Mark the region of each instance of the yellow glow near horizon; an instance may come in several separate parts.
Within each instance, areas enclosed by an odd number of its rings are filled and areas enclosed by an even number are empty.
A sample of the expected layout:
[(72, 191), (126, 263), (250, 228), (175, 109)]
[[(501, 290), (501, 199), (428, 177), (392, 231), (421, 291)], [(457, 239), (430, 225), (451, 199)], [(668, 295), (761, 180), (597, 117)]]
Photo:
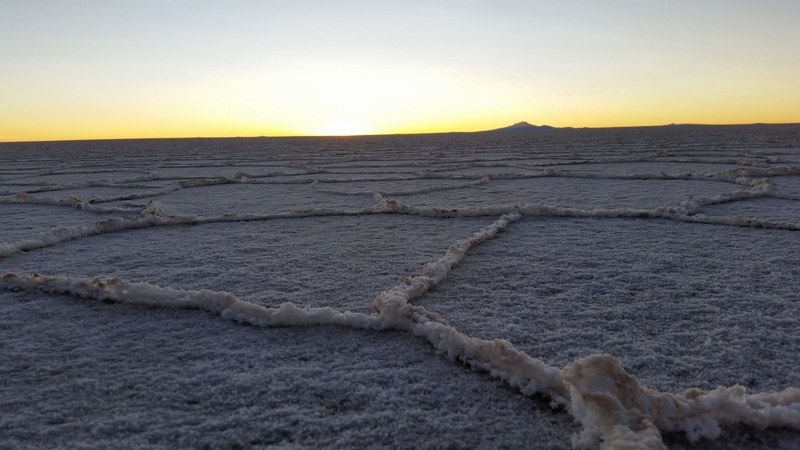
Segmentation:
[[(512, 91), (513, 86), (497, 87), (490, 80), (457, 72), (447, 68), (361, 64), (308, 63), (276, 71), (222, 72), (209, 79), (174, 85), (164, 89), (155, 96), (143, 92), (131, 99), (112, 92), (101, 100), (91, 94), (96, 89), (89, 83), (82, 89), (72, 87), (72, 94), (54, 107), (46, 98), (31, 97), (26, 101), (31, 110), (38, 110), (36, 126), (30, 127), (12, 117), (0, 126), (15, 133), (3, 133), (6, 140), (131, 137), (253, 136), (389, 134), (394, 133), (450, 131), (475, 131), (527, 119), (528, 115), (513, 102), (521, 93)], [(124, 106), (124, 112), (110, 113), (117, 103)]]
[(234, 9), (203, 0), (188, 10), (182, 2), (128, 2), (123, 5), (91, 0), (75, 4), (54, 1), (45, 8), (26, 0), (6, 0), (0, 4), (0, 36), (7, 45), (0, 47), (0, 141), (151, 137), (333, 135), (475, 131), (505, 126), (522, 120), (555, 126), (594, 127), (695, 123), (724, 124), (766, 122), (777, 123), (800, 122), (800, 58), (800, 30), (792, 19), (800, 15), (800, 3), (793, 0), (766, 0), (771, 7), (745, 2), (657, 2), (653, 0), (621, 4), (583, 4), (579, 9), (569, 2), (479, 2), (466, 7), (455, 1), (403, 3), (378, 0), (355, 7), (311, 0), (306, 4), (241, 0)]
[(600, 96), (587, 88), (577, 91), (573, 85), (545, 80), (533, 80), (528, 84), (472, 74), (445, 67), (377, 64), (305, 63), (277, 70), (221, 71), (186, 82), (163, 83), (154, 95), (149, 85), (132, 83), (125, 89), (102, 85), (102, 80), (48, 80), (49, 89), (34, 90), (34, 94), (10, 96), (3, 109), (12, 113), (0, 118), (0, 141), (151, 137), (341, 135), (476, 131), (505, 126), (521, 120), (555, 126), (595, 127), (668, 124), (674, 122), (711, 123), (798, 122), (797, 98), (788, 91), (793, 78), (742, 93), (743, 80), (732, 78), (718, 80), (714, 89), (698, 89), (677, 84), (663, 86), (663, 92), (648, 92), (646, 80), (624, 79), (625, 95), (612, 92)]
[(33, 125), (26, 114), (15, 115), (0, 124), (1, 140), (158, 137), (292, 135), (343, 135), (459, 131), (474, 131), (530, 119), (525, 110), (516, 103), (522, 93), (515, 85), (498, 86), (491, 80), (444, 68), (363, 64), (308, 63), (281, 70), (215, 74), (214, 78), (171, 86), (159, 92), (157, 97), (143, 92), (132, 98), (125, 92), (110, 92), (102, 98), (92, 94), (97, 88), (88, 82), (78, 90), (73, 84), (70, 94), (53, 106), (52, 98), (34, 96), (26, 100), (27, 108), (36, 112), (37, 120)]
[[(623, 102), (613, 93), (603, 96), (577, 91), (558, 84), (502, 82), (441, 67), (308, 63), (276, 71), (222, 72), (211, 78), (164, 87), (154, 96), (144, 87), (132, 87), (133, 97), (127, 91), (110, 89), (100, 97), (94, 84), (60, 86), (55, 81), (53, 91), (63, 90), (56, 102), (51, 91), (10, 100), (0, 113), (0, 141), (118, 138), (237, 136), (344, 135), (476, 131), (505, 126), (522, 120), (555, 126), (594, 127), (667, 124), (675, 122), (721, 124), (763, 122), (782, 123), (799, 121), (796, 97), (788, 94), (786, 85), (766, 86), (745, 95), (735, 89), (742, 87), (739, 80), (719, 80), (717, 91), (696, 92), (680, 86), (666, 86), (664, 93), (649, 93), (630, 79), (626, 86), (634, 100)], [(764, 104), (763, 96), (772, 100)]]

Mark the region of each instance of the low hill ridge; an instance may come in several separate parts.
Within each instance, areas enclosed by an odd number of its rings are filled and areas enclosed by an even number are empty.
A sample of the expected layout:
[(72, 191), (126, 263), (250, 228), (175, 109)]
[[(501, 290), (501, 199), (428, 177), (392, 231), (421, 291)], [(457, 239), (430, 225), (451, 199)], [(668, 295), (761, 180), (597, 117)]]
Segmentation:
[(533, 125), (526, 121), (521, 121), (509, 126), (490, 130), (487, 131), (494, 132), (500, 132), (511, 131), (515, 132), (520, 131), (528, 131), (541, 130), (552, 129), (553, 127), (546, 125)]

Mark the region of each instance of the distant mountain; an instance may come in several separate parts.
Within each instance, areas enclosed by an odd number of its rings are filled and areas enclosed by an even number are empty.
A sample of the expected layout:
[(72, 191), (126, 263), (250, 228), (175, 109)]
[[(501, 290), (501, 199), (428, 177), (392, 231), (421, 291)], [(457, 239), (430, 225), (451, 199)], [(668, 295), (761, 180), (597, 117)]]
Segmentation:
[(532, 131), (549, 130), (554, 128), (548, 125), (533, 125), (525, 121), (521, 121), (509, 126), (490, 130), (485, 131), (488, 132), (525, 132)]

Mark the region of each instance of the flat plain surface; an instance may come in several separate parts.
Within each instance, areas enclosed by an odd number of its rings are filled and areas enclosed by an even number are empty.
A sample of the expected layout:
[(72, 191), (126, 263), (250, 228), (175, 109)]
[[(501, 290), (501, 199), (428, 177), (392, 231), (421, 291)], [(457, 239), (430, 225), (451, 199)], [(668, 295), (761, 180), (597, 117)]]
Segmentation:
[[(800, 127), (779, 127), (668, 127), (656, 129), (544, 131), (506, 136), (470, 134), (319, 139), (203, 139), (0, 144), (0, 244), (34, 240), (58, 227), (88, 227), (107, 217), (135, 217), (151, 201), (168, 214), (206, 216), (291, 213), (291, 218), (161, 226), (79, 237), (0, 259), (0, 273), (34, 273), (79, 277), (107, 275), (179, 289), (225, 290), (244, 300), (273, 307), (289, 300), (301, 307), (329, 306), (369, 314), (373, 298), (440, 257), (450, 244), (493, 222), (499, 215), (439, 217), (369, 213), (378, 193), (407, 205), (469, 211), (534, 203), (588, 211), (653, 209), (749, 188), (717, 174), (734, 169), (798, 167)], [(565, 409), (552, 409), (544, 397), (526, 397), (497, 379), (439, 355), (428, 343), (408, 334), (330, 327), (259, 328), (228, 322), (206, 312), (113, 304), (54, 294), (0, 291), (0, 448), (131, 448), (270, 448), (571, 448), (570, 436), (581, 429)], [(740, 384), (755, 392), (800, 387), (800, 251), (797, 231), (606, 215), (594, 218), (526, 216), (470, 252), (440, 285), (416, 302), (474, 338), (505, 338), (527, 353), (559, 368), (590, 354), (611, 353), (645, 386), (668, 392)], [(728, 427), (719, 439), (690, 443), (680, 432), (663, 434), (669, 448), (725, 449), (800, 448), (800, 431)], [(720, 218), (740, 217), (792, 224), (800, 223), (800, 199), (768, 196), (702, 205), (697, 213)], [(777, 194), (797, 195), (800, 175), (774, 176)], [(82, 210), (57, 203), (71, 195), (91, 202), (99, 210)], [(14, 194), (27, 192), (38, 201), (19, 201)]]

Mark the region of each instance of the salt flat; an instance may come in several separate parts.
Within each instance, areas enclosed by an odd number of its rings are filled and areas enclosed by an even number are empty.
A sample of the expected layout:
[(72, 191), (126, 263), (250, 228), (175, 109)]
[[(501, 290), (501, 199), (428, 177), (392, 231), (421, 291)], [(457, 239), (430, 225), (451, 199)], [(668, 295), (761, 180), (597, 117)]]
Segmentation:
[(371, 137), (132, 140), (0, 144), (0, 448), (169, 448), (178, 447), (555, 448), (618, 446), (715, 449), (800, 448), (800, 299), (797, 288), (800, 277), (800, 125), (715, 127), (698, 126)]

